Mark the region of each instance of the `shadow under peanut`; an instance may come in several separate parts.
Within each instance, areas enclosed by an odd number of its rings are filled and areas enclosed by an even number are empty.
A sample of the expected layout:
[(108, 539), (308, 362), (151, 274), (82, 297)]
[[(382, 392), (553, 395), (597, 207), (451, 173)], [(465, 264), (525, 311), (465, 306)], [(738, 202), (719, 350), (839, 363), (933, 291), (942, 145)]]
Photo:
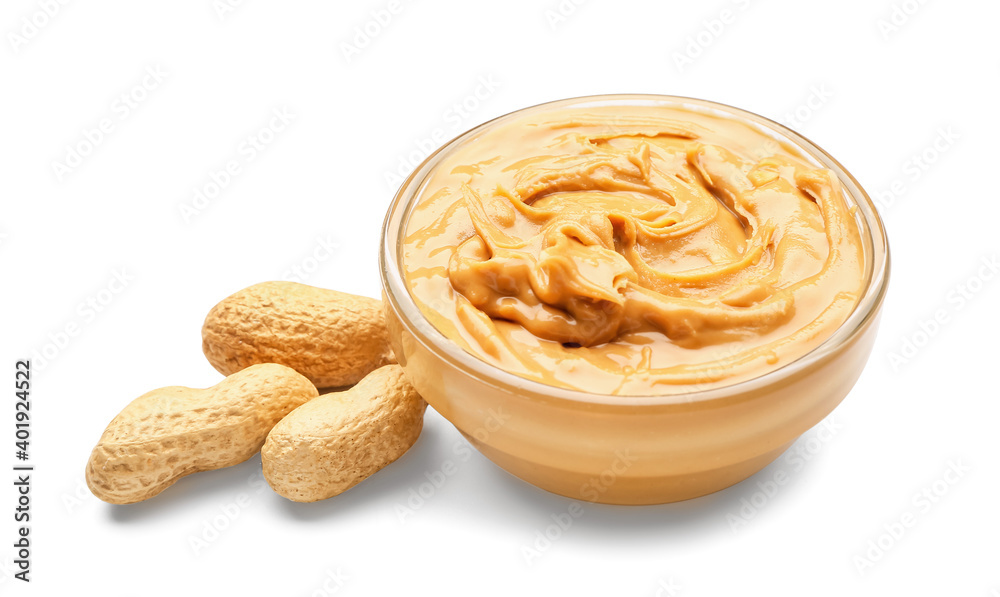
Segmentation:
[(276, 507), (285, 516), (295, 521), (308, 522), (336, 520), (345, 517), (358, 516), (363, 511), (395, 512), (395, 507), (407, 493), (408, 489), (425, 481), (424, 473), (440, 465), (442, 454), (446, 449), (446, 439), (437, 426), (426, 424), (415, 445), (397, 460), (342, 494), (320, 501), (308, 503), (300, 503), (289, 500), (272, 491), (265, 499), (269, 507)]
[[(783, 455), (749, 479), (716, 493), (678, 503), (644, 506), (621, 506), (581, 502), (544, 491), (509, 474), (478, 453), (445, 421), (429, 409), (424, 432), (413, 448), (397, 461), (342, 495), (318, 502), (305, 504), (292, 502), (272, 493), (266, 498), (290, 519), (303, 522), (320, 523), (377, 512), (380, 516), (391, 517), (402, 527), (416, 521), (431, 523), (446, 516), (451, 522), (466, 520), (477, 528), (500, 528), (524, 536), (525, 542), (576, 503), (583, 511), (566, 533), (593, 540), (618, 539), (661, 541), (708, 533), (733, 534), (729, 515), (739, 516), (744, 503), (761, 490), (757, 482), (766, 483), (778, 473), (786, 475), (788, 467)], [(780, 486), (738, 531), (764, 525), (769, 512), (780, 510), (782, 501), (791, 499), (816, 463), (811, 463), (803, 471), (788, 475), (788, 481)]]
[(101, 504), (107, 511), (108, 518), (117, 523), (132, 523), (145, 519), (156, 519), (174, 512), (182, 512), (194, 506), (226, 502), (231, 500), (242, 491), (255, 496), (260, 488), (260, 483), (265, 483), (261, 474), (260, 454), (257, 454), (245, 462), (218, 470), (201, 472), (186, 476), (156, 496), (138, 503), (123, 505)]
[[(263, 482), (259, 454), (236, 466), (187, 476), (159, 495), (144, 502), (122, 506), (105, 505), (110, 519), (118, 523), (131, 523), (230, 499), (240, 492), (248, 492), (260, 506), (253, 513), (269, 511), (292, 522), (332, 525), (343, 519), (374, 515), (393, 518), (401, 527), (417, 520), (429, 522), (445, 517), (487, 528), (494, 527), (512, 530), (526, 542), (575, 504), (583, 510), (566, 533), (588, 542), (615, 539), (661, 542), (708, 533), (733, 534), (730, 515), (739, 517), (745, 502), (761, 491), (759, 486), (788, 468), (784, 454), (755, 475), (727, 489), (695, 499), (669, 504), (642, 506), (618, 506), (577, 501), (541, 490), (507, 473), (473, 449), (449, 423), (430, 409), (420, 438), (409, 451), (393, 463), (341, 495), (313, 503), (295, 503), (275, 493)], [(769, 513), (780, 509), (783, 502), (792, 498), (817, 464), (811, 461), (804, 469), (793, 474), (739, 530), (765, 525)]]

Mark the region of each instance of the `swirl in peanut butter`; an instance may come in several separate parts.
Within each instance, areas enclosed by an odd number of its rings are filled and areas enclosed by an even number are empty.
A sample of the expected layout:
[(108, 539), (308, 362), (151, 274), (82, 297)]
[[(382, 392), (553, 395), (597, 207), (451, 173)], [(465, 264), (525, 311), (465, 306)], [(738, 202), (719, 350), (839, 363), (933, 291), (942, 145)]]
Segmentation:
[(403, 250), (403, 266), (409, 288), (420, 309), (443, 334), (480, 359), (522, 377), (557, 386), (604, 394), (659, 395), (706, 389), (755, 377), (788, 363), (816, 347), (840, 325), (855, 307), (864, 285), (864, 254), (858, 227), (834, 173), (811, 163), (804, 152), (736, 119), (676, 108), (621, 106), (613, 107), (542, 109), (500, 122), (450, 152), (428, 176), (409, 218)]

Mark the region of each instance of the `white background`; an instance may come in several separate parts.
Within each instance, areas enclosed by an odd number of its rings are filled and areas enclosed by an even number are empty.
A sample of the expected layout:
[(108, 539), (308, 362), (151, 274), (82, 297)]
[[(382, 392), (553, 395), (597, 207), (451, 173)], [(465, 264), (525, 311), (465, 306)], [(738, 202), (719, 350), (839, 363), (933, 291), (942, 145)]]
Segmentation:
[[(736, 595), (1000, 595), (1000, 447), (997, 372), (1000, 283), (980, 263), (998, 255), (998, 5), (994, 2), (719, 0), (712, 2), (404, 2), (386, 25), (387, 0), (350, 3), (248, 1), (220, 15), (218, 2), (69, 2), (48, 18), (35, 0), (7, 0), (0, 16), (0, 257), (4, 406), (0, 416), (0, 594), (47, 594), (90, 587), (106, 595), (306, 595), (471, 594)], [(618, 92), (663, 93), (717, 99), (791, 124), (839, 159), (881, 203), (893, 250), (892, 280), (879, 338), (864, 375), (822, 433), (814, 430), (764, 472), (726, 491), (687, 503), (650, 507), (584, 506), (584, 515), (541, 550), (535, 540), (571, 503), (514, 479), (468, 448), (453, 427), (429, 409), (424, 435), (404, 458), (339, 498), (310, 505), (293, 505), (261, 484), (259, 457), (231, 469), (191, 476), (147, 503), (119, 508), (99, 502), (83, 486), (83, 465), (105, 425), (130, 399), (161, 385), (209, 386), (221, 379), (200, 352), (200, 324), (212, 304), (242, 287), (304, 268), (303, 282), (377, 297), (377, 241), (382, 218), (394, 192), (393, 172), (443, 140), (496, 115), (539, 102), (578, 95)], [(31, 585), (10, 578), (14, 505), (13, 364), (37, 352), (35, 357)], [(232, 159), (240, 171), (187, 222), (180, 211)], [(53, 169), (105, 119), (111, 127), (68, 174)], [(242, 144), (271, 123), (273, 109), (295, 115), (254, 157)], [(438, 489), (422, 484), (449, 461), (457, 468)], [(412, 491), (433, 494), (400, 519)]]

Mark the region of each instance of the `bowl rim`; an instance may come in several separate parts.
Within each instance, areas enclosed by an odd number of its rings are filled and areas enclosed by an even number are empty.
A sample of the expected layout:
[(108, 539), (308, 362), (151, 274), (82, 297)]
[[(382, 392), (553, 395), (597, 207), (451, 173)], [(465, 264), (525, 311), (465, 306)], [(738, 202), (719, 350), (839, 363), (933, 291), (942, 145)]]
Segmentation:
[[(486, 384), (515, 395), (543, 396), (551, 400), (617, 406), (645, 406), (700, 403), (746, 394), (792, 376), (848, 344), (877, 317), (886, 295), (891, 267), (889, 243), (884, 224), (872, 199), (849, 171), (824, 149), (801, 134), (767, 117), (723, 103), (692, 97), (643, 93), (586, 95), (543, 102), (505, 113), (458, 134), (426, 157), (401, 184), (388, 208), (381, 231), (379, 261), (384, 299), (410, 334), (438, 358)], [(537, 110), (578, 104), (598, 106), (617, 105), (664, 105), (737, 118), (758, 128), (765, 134), (790, 142), (808, 158), (833, 171), (838, 177), (847, 197), (853, 200), (855, 215), (866, 253), (866, 286), (863, 294), (846, 320), (816, 347), (783, 365), (753, 378), (705, 389), (667, 394), (641, 394), (621, 395), (594, 393), (552, 385), (519, 376), (489, 363), (466, 351), (443, 334), (426, 318), (413, 299), (400, 269), (402, 245), (399, 240), (404, 236), (410, 213), (431, 170), (454, 148), (500, 123)]]

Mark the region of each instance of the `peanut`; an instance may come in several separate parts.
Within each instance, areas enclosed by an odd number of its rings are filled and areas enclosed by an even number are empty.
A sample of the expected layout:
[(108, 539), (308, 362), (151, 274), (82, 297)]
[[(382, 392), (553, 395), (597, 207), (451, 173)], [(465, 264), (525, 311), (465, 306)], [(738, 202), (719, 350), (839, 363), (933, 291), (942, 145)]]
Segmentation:
[(380, 300), (290, 282), (263, 282), (240, 291), (219, 302), (207, 315), (202, 330), (203, 350), (210, 363), (223, 374), (228, 375), (254, 364), (272, 362), (292, 367), (319, 387), (336, 387), (354, 384), (374, 369), (395, 361), (388, 343), (384, 317)]
[(250, 367), (207, 389), (195, 389), (178, 386), (164, 387), (144, 394), (127, 405), (109, 424), (92, 453), (86, 468), (87, 483), (94, 495), (108, 503), (123, 504), (138, 502), (153, 497), (188, 474), (230, 466), (245, 461), (259, 451), (269, 431), (284, 415), (319, 395), (314, 385), (290, 368), (275, 364), (264, 364)]
[(264, 476), (273, 489), (282, 496), (297, 502), (310, 502), (325, 499), (342, 493), (396, 460), (414, 444), (421, 431), (426, 404), (409, 383), (398, 365), (390, 365), (375, 370), (354, 387), (346, 391), (326, 394), (296, 409), (272, 429), (261, 451)]

